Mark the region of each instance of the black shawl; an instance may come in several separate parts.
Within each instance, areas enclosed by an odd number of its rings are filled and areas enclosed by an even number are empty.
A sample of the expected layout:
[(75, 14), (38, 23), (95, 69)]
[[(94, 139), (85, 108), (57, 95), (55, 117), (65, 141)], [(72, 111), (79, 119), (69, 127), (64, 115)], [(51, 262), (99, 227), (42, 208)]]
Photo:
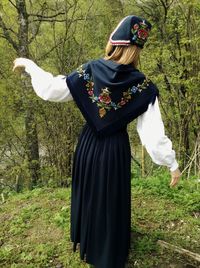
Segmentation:
[(99, 59), (97, 60), (91, 61), (81, 66), (76, 70), (67, 76), (67, 84), (76, 103), (88, 123), (97, 133), (105, 135), (111, 134), (126, 126), (130, 122), (146, 111), (149, 104), (154, 102), (159, 93), (156, 86), (138, 70), (131, 65), (127, 65), (119, 64), (110, 60)]

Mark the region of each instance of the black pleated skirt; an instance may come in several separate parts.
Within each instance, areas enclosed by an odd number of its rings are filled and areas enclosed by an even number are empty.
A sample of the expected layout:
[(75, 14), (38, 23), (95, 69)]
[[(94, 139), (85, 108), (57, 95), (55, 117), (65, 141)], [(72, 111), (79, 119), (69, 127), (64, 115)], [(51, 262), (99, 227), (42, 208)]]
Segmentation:
[(131, 193), (131, 178), (130, 165), (131, 159), (130, 146), (128, 134), (126, 129), (122, 129), (114, 134), (104, 137), (97, 136), (87, 123), (83, 129), (77, 145), (74, 157), (72, 180), (71, 211), (71, 240), (73, 243), (73, 250), (76, 251), (77, 247), (77, 243), (80, 243), (80, 258), (88, 263), (93, 265), (97, 268), (124, 268), (126, 263), (130, 247)]

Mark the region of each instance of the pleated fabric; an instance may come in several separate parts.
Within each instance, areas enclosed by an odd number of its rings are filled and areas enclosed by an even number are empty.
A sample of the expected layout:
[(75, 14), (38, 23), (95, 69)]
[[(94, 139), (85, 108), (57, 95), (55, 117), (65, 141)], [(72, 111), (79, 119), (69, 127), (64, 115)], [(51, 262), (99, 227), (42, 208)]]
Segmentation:
[(105, 137), (97, 136), (87, 123), (83, 129), (81, 134), (75, 151), (72, 178), (71, 213), (71, 240), (73, 243), (73, 250), (76, 251), (77, 247), (77, 243), (80, 243), (80, 258), (88, 263), (93, 265), (97, 268), (124, 268), (126, 263), (130, 247), (130, 232), (131, 210), (131, 189), (130, 184), (131, 182), (130, 169), (131, 156), (129, 138), (126, 129), (122, 129), (114, 134)]

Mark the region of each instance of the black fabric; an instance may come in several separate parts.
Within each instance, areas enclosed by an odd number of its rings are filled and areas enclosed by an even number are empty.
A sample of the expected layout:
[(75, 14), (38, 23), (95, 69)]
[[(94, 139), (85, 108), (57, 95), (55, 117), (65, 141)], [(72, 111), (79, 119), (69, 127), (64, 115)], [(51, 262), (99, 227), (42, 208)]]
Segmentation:
[(87, 123), (80, 136), (77, 147), (75, 152), (72, 178), (71, 213), (71, 239), (74, 243), (74, 250), (75, 252), (77, 243), (80, 243), (80, 257), (88, 263), (92, 264), (97, 268), (124, 268), (128, 256), (130, 245), (131, 198), (130, 191), (131, 188), (130, 169), (131, 157), (129, 139), (126, 128), (118, 130), (115, 134), (104, 137), (99, 137), (91, 128)]
[[(148, 107), (149, 103), (153, 103), (158, 95), (158, 88), (150, 81), (147, 88), (140, 92), (138, 91), (132, 95), (130, 100), (121, 108), (116, 110), (113, 109), (107, 112), (103, 119), (99, 115), (99, 108), (96, 103), (93, 103), (88, 94), (87, 87), (86, 88), (87, 82), (76, 70), (67, 77), (67, 84), (73, 97), (86, 120), (97, 133), (101, 135), (108, 135), (114, 133), (125, 126), (134, 119), (146, 111)], [(118, 103), (122, 97), (124, 92), (131, 88), (136, 87), (144, 82), (146, 78), (143, 73), (140, 72), (131, 65), (122, 65), (109, 60), (99, 59), (90, 62), (84, 65), (83, 68), (86, 74), (90, 76), (94, 82), (94, 95), (98, 98), (102, 92), (103, 87), (109, 88), (112, 101)]]
[(77, 243), (80, 243), (80, 257), (88, 263), (93, 265), (97, 268), (124, 268), (128, 257), (130, 246), (131, 194), (131, 157), (129, 139), (126, 128), (128, 123), (141, 114), (146, 111), (150, 102), (154, 102), (158, 92), (157, 88), (150, 82), (148, 88), (140, 92), (136, 91), (132, 97), (123, 107), (116, 110), (107, 111), (103, 117), (99, 117), (99, 108), (95, 102), (92, 102), (86, 84), (87, 74), (90, 74), (94, 83), (93, 90), (95, 96), (100, 97), (103, 88), (108, 87), (112, 101), (117, 102), (127, 88), (143, 83), (145, 79), (144, 75), (130, 65), (123, 65), (101, 59), (84, 64), (84, 75), (80, 77), (80, 73), (76, 71), (71, 74), (67, 77), (67, 83), (73, 97), (87, 122), (79, 138), (74, 157), (72, 179), (71, 210), (71, 239), (74, 251), (76, 251)]

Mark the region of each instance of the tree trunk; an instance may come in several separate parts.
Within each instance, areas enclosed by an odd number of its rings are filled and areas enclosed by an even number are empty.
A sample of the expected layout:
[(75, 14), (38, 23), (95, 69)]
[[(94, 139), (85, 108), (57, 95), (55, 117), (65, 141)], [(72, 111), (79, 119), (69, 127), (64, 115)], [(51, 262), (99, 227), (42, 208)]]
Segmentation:
[[(32, 189), (36, 186), (40, 176), (39, 152), (39, 146), (38, 142), (37, 129), (35, 121), (34, 112), (34, 107), (30, 95), (30, 82), (26, 74), (22, 74), (23, 78), (22, 89), (26, 97), (24, 102), (25, 110), (25, 118), (26, 140), (26, 152), (28, 161), (28, 165), (30, 174), (30, 179), (29, 188)], [(17, 6), (19, 24), (18, 35), (19, 44), (18, 49), (18, 57), (24, 57), (29, 58), (28, 39), (28, 17), (25, 0), (16, 0), (16, 8)]]

